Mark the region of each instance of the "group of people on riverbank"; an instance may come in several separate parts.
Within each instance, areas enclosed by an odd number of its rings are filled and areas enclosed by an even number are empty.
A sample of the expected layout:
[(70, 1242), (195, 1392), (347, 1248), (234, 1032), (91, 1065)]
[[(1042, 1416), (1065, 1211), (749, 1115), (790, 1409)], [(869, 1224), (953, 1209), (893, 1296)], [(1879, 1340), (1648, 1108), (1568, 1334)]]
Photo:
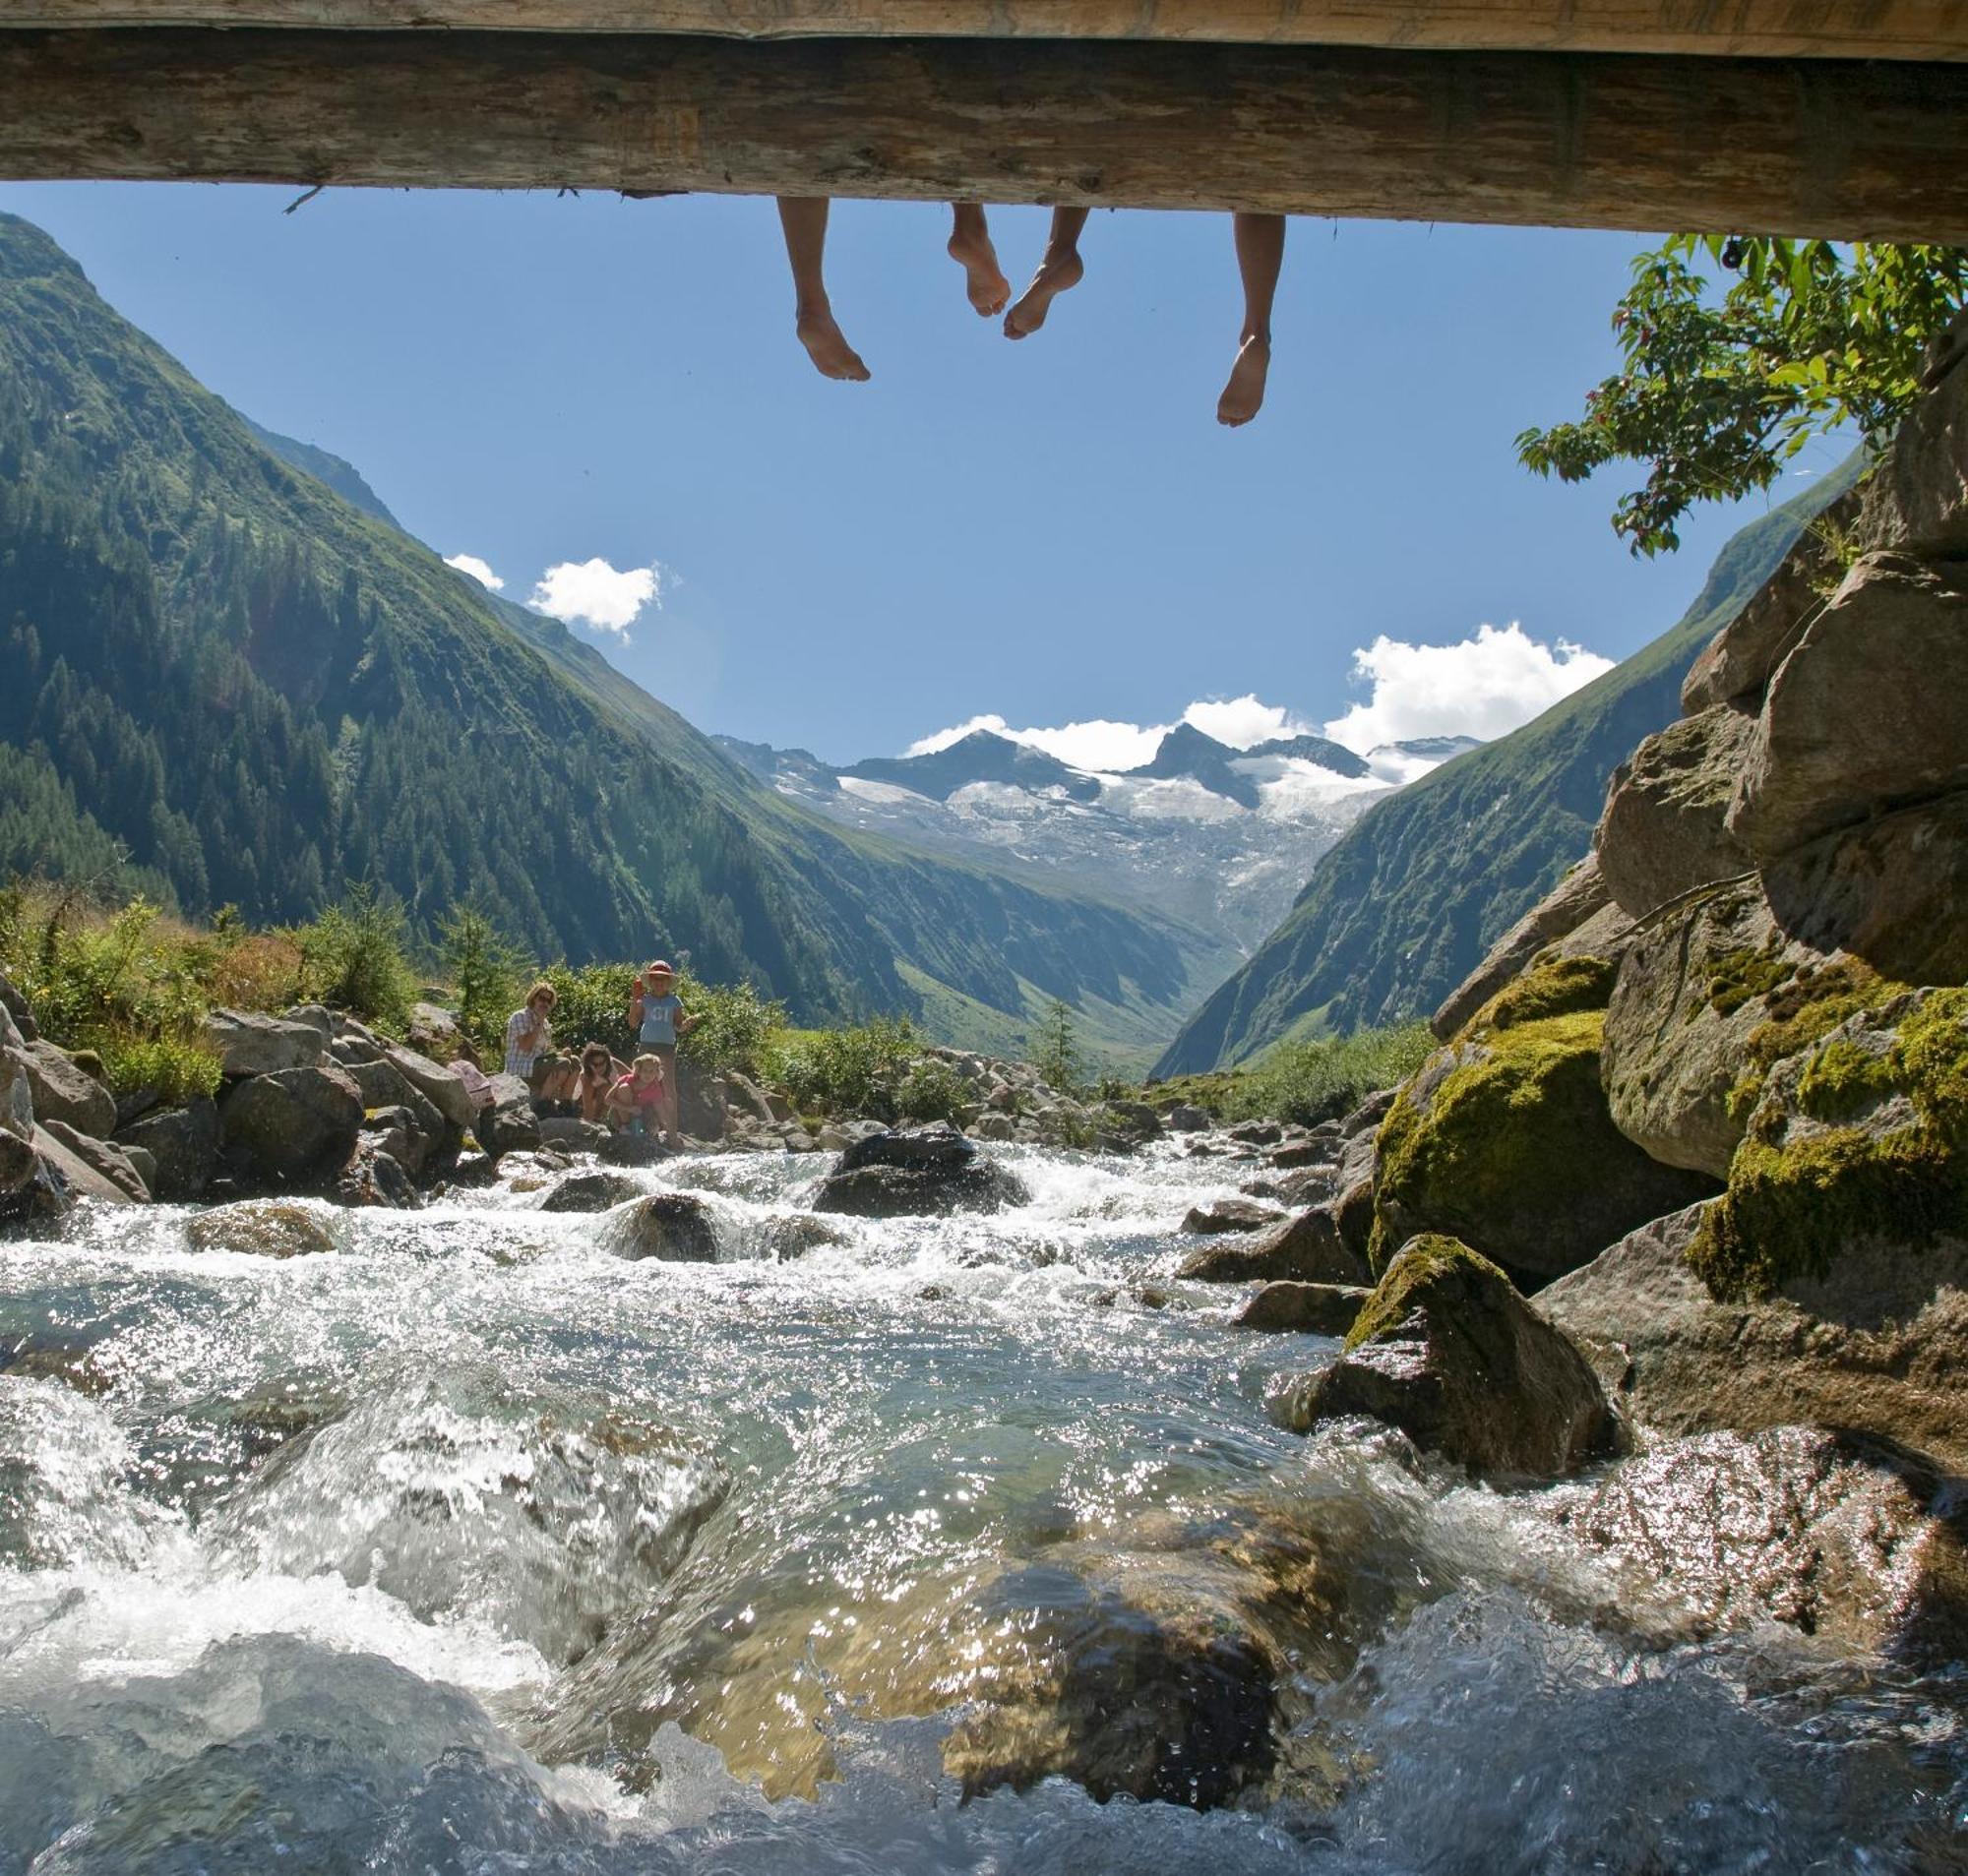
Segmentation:
[[(1078, 284), (1084, 271), (1077, 245), (1090, 212), (1086, 208), (1063, 207), (1054, 209), (1046, 249), (1031, 282), (1015, 304), (989, 233), (983, 205), (954, 202), (953, 229), (946, 250), (965, 271), (968, 301), (981, 318), (1004, 315), (1003, 330), (1008, 338), (1022, 339), (1041, 330), (1055, 297)], [(1244, 315), (1234, 364), (1217, 405), (1218, 422), (1234, 428), (1251, 421), (1263, 403), (1271, 347), (1270, 319), (1285, 247), (1285, 218), (1282, 214), (1239, 212), (1233, 215), (1234, 243), (1244, 296)], [(796, 294), (796, 333), (818, 370), (828, 378), (856, 383), (872, 376), (835, 322), (824, 276), (824, 254), (830, 204), (827, 198), (778, 198), (778, 205)]]
[(551, 983), (535, 983), (524, 1003), (507, 1019), (504, 1071), (524, 1081), (540, 1118), (576, 1118), (674, 1146), (679, 1144), (676, 1053), (678, 1041), (696, 1022), (675, 994), (675, 972), (667, 962), (657, 959), (636, 978), (626, 1013), (639, 1048), (632, 1061), (623, 1063), (604, 1042), (590, 1040), (574, 1053), (556, 1049), (551, 1016), (559, 999)]

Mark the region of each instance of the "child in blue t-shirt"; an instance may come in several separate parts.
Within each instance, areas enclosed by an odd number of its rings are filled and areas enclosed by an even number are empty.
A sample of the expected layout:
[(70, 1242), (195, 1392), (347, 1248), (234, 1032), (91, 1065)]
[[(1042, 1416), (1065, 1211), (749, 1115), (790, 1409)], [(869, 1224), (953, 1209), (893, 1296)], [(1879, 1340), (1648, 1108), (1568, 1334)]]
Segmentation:
[(694, 1026), (698, 1018), (687, 1012), (674, 992), (675, 974), (668, 962), (656, 960), (636, 980), (629, 1007), (629, 1021), (638, 1038), (639, 1049), (659, 1059), (663, 1071), (663, 1091), (660, 1112), (665, 1142), (673, 1146), (678, 1145), (675, 1057), (677, 1040)]

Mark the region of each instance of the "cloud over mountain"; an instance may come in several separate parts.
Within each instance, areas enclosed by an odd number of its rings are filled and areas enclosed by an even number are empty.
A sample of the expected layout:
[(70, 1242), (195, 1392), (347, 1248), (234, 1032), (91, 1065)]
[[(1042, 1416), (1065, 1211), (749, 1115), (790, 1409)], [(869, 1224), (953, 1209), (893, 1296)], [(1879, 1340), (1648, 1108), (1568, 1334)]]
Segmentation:
[(627, 635), (628, 629), (646, 606), (660, 606), (661, 574), (657, 565), (618, 570), (599, 556), (582, 563), (564, 562), (544, 570), (527, 602), (535, 610), (567, 624), (584, 624), (597, 631)]

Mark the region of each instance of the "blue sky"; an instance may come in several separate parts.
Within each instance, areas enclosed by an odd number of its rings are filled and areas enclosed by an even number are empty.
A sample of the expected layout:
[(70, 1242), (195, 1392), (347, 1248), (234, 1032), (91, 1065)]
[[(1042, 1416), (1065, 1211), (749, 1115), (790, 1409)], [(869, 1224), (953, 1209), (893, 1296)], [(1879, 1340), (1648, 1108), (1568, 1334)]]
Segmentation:
[[(1619, 484), (1546, 485), (1516, 466), (1510, 441), (1522, 426), (1568, 417), (1614, 359), (1607, 319), (1642, 236), (1304, 220), (1291, 225), (1266, 409), (1236, 433), (1212, 421), (1241, 313), (1227, 216), (1097, 213), (1082, 244), (1089, 273), (1037, 336), (1014, 346), (968, 309), (936, 205), (836, 204), (828, 267), (837, 317), (876, 374), (865, 387), (821, 381), (795, 342), (778, 226), (769, 201), (330, 191), (285, 216), (296, 191), (179, 185), (6, 185), (0, 205), (48, 228), (114, 305), (246, 413), (354, 461), (407, 527), (444, 553), (478, 556), (523, 600), (550, 566), (656, 568), (657, 598), (622, 633), (580, 626), (633, 676), (704, 727), (851, 760), (986, 714), (1015, 725), (1174, 721), (1194, 699), (1252, 695), (1313, 725), (1376, 699), (1352, 672), (1360, 646), (1462, 644), (1486, 623), (1501, 629), (1456, 661), (1384, 655), (1385, 721), (1429, 728), (1489, 675), (1493, 649), (1535, 690), (1556, 681), (1524, 644), (1570, 641), (1617, 660), (1674, 623), (1740, 514), (1701, 512), (1677, 558), (1635, 563), (1606, 523)], [(1043, 211), (1000, 210), (992, 222), (1007, 272), (1021, 285), (1044, 238)], [(1416, 716), (1393, 689), (1420, 671), (1431, 699)], [(1799, 464), (1822, 472), (1836, 453), (1816, 445)]]

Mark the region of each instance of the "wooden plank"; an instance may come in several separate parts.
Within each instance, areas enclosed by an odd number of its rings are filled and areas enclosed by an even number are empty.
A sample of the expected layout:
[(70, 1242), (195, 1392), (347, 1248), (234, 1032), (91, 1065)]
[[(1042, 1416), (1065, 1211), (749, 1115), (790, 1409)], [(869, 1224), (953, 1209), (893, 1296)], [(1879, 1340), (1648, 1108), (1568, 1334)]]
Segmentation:
[(1968, 242), (1968, 67), (1136, 44), (1011, 44), (964, 40), (751, 42), (697, 37), (135, 30), (0, 34), (0, 175), (16, 178), (187, 178), (382, 186), (558, 187), (1046, 202), (1648, 229), (1701, 229)]
[(1148, 39), (1324, 44), (1431, 49), (1546, 50), (1763, 57), (1889, 58), (1927, 61), (1968, 59), (1968, 0), (0, 0), (0, 28), (202, 27), (706, 33), (745, 37), (830, 36), (930, 36)]

